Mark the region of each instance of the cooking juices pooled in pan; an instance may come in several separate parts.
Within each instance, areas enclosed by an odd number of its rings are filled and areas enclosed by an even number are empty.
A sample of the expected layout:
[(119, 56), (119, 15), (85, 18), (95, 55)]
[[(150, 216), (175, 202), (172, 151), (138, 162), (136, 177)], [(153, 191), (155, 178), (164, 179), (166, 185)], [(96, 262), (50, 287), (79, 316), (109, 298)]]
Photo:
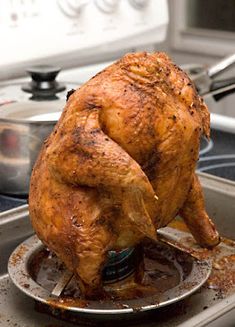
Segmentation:
[[(137, 299), (148, 297), (153, 295), (159, 297), (166, 291), (176, 286), (183, 280), (185, 275), (189, 274), (192, 266), (191, 258), (183, 253), (173, 251), (167, 246), (160, 244), (155, 244), (151, 242), (146, 242), (143, 246), (138, 248), (129, 250), (124, 253), (119, 253), (116, 258), (117, 262), (115, 266), (114, 253), (104, 269), (103, 277), (104, 283), (105, 295), (103, 299), (96, 300), (109, 300), (116, 301)], [(59, 279), (65, 270), (64, 266), (54, 254), (44, 248), (34, 255), (29, 264), (29, 271), (33, 279), (44, 288), (51, 292), (54, 288)], [(72, 278), (64, 290), (59, 299), (64, 301), (69, 300), (70, 305), (76, 305), (76, 300), (80, 304), (79, 300), (83, 299), (81, 295), (75, 278)], [(117, 272), (115, 281), (114, 271)], [(123, 269), (123, 277), (120, 276)], [(112, 274), (112, 281), (109, 279)]]
[[(17, 247), (9, 259), (8, 268), (9, 274), (14, 284), (26, 295), (36, 300), (36, 304), (40, 303), (40, 308), (45, 307), (45, 313), (53, 314), (61, 311), (73, 314), (78, 317), (82, 315), (90, 320), (103, 317), (114, 319), (125, 315), (132, 317), (145, 312), (154, 310), (181, 300), (194, 292), (204, 284), (211, 271), (211, 263), (207, 260), (197, 260), (190, 255), (161, 242), (146, 242), (132, 251), (127, 251), (119, 261), (125, 260), (126, 267), (133, 260), (135, 269), (131, 274), (131, 267), (129, 276), (123, 275), (123, 279), (113, 282), (103, 280), (104, 287), (102, 294), (91, 299), (84, 299), (80, 293), (76, 278), (72, 276), (56, 256), (47, 250), (35, 234)], [(104, 269), (114, 263), (112, 257)]]

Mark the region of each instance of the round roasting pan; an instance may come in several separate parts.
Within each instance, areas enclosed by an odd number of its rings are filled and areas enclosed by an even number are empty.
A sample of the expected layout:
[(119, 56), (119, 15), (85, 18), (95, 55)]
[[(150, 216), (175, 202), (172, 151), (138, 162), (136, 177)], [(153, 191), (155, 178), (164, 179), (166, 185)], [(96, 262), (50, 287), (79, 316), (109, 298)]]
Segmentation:
[[(76, 303), (76, 306), (62, 304), (51, 297), (49, 290), (36, 283), (29, 271), (30, 262), (33, 256), (44, 248), (44, 246), (38, 238), (34, 235), (19, 245), (10, 256), (8, 267), (8, 271), (11, 279), (14, 284), (18, 288), (24, 293), (35, 300), (40, 302), (44, 305), (53, 307), (59, 309), (83, 316), (89, 316), (89, 319), (98, 319), (118, 319), (123, 316), (129, 319), (137, 313), (142, 314), (147, 311), (157, 309), (171, 304), (181, 300), (190, 295), (200, 288), (205, 282), (209, 276), (211, 271), (211, 262), (207, 260), (198, 261), (187, 254), (183, 253), (184, 257), (191, 263), (190, 271), (181, 279), (178, 285), (168, 290), (162, 294), (160, 298), (152, 296), (148, 298), (141, 298), (137, 300), (127, 300), (120, 303), (113, 301), (91, 301), (87, 302), (86, 306), (82, 305), (80, 307)], [(167, 246), (172, 253), (179, 250), (164, 244), (162, 246)]]

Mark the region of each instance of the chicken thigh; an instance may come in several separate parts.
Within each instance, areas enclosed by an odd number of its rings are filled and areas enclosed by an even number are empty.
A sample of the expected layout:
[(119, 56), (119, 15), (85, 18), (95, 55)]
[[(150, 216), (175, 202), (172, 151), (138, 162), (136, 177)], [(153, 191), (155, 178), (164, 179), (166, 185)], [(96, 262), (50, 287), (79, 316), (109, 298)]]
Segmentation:
[(118, 250), (134, 246), (146, 237), (156, 240), (156, 229), (166, 225), (180, 213), (198, 243), (209, 248), (219, 243), (219, 236), (205, 209), (201, 186), (195, 173), (195, 168), (199, 152), (200, 136), (204, 134), (208, 139), (210, 133), (208, 109), (185, 73), (181, 70), (163, 53), (144, 53), (128, 54), (95, 76), (70, 96), (60, 119), (51, 135), (45, 142), (32, 173), (29, 200), (30, 215), (33, 226), (38, 236), (65, 264), (77, 276), (81, 290), (88, 297), (99, 296), (102, 286), (102, 271), (109, 250)]

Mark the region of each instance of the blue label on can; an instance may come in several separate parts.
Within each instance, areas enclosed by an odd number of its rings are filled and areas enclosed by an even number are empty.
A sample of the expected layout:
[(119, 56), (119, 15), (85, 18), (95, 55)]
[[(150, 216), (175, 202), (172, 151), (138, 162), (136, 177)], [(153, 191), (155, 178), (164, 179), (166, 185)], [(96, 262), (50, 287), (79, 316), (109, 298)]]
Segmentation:
[(109, 283), (120, 281), (129, 275), (134, 271), (135, 267), (135, 257), (136, 253), (135, 248), (128, 248), (118, 251), (109, 251), (108, 256), (108, 261), (103, 271), (103, 278), (104, 282)]

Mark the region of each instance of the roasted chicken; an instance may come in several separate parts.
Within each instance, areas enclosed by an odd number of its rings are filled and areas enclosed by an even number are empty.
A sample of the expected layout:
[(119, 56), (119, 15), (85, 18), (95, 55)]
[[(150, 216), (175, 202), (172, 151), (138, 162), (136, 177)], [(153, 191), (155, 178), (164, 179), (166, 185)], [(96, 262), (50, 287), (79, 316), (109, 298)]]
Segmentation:
[(98, 296), (102, 289), (102, 271), (109, 250), (116, 250), (134, 246), (146, 237), (156, 241), (156, 230), (166, 225), (175, 218), (177, 214), (181, 215), (198, 243), (202, 246), (211, 247), (219, 243), (219, 235), (205, 210), (202, 190), (195, 172), (195, 168), (199, 152), (200, 136), (204, 134), (208, 139), (210, 134), (208, 109), (185, 73), (179, 68), (163, 53), (144, 53), (128, 54), (95, 76), (70, 96), (60, 119), (51, 135), (45, 142), (32, 173), (29, 200), (30, 215), (33, 226), (38, 236), (66, 265), (77, 276), (81, 290), (87, 296)]

